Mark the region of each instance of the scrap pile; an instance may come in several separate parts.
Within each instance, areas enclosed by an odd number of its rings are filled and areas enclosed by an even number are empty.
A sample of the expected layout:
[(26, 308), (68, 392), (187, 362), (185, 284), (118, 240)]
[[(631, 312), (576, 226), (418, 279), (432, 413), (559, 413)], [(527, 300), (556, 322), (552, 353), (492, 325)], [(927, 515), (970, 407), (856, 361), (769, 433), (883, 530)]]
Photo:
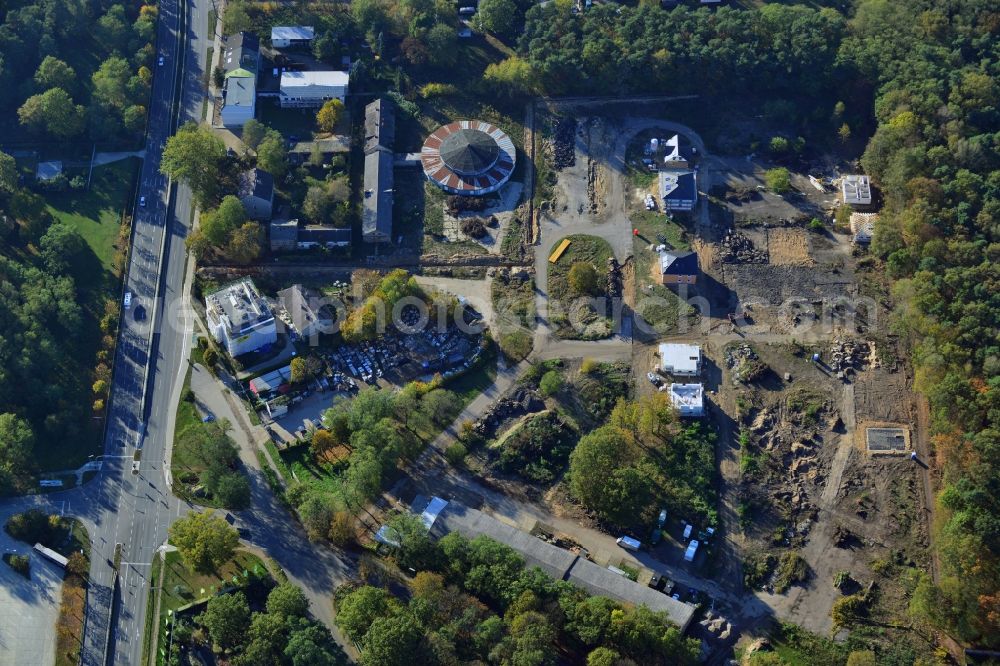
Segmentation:
[(509, 419), (518, 417), (527, 414), (542, 411), (545, 407), (544, 403), (538, 394), (527, 388), (519, 387), (491, 405), (483, 416), (474, 424), (473, 429), (476, 434), (486, 439), (492, 438), (503, 423)]
[(872, 355), (872, 344), (866, 341), (846, 340), (835, 339), (832, 343), (830, 368), (835, 372), (843, 372), (849, 370), (861, 370), (870, 362)]
[(767, 367), (749, 344), (743, 343), (726, 349), (725, 356), (727, 365), (732, 371), (733, 379), (738, 382), (745, 383), (752, 381), (763, 374)]
[(720, 249), (720, 258), (725, 263), (768, 263), (768, 255), (766, 251), (757, 249), (751, 240), (746, 236), (737, 232), (730, 230), (722, 241)]
[(553, 164), (556, 171), (575, 165), (575, 137), (577, 129), (577, 122), (575, 118), (569, 117), (559, 117), (556, 121), (554, 129), (554, 135), (552, 143), (553, 153)]

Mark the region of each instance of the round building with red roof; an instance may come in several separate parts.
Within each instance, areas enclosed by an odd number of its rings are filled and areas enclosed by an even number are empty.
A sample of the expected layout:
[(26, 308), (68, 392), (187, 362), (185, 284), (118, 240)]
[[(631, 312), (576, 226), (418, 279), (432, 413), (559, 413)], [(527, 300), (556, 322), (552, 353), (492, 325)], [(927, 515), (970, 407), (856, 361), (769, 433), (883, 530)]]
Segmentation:
[(426, 139), (421, 150), (422, 167), (427, 178), (449, 193), (472, 196), (483, 195), (496, 191), (507, 182), (514, 170), (516, 159), (516, 151), (512, 141), (505, 132), (489, 123), (477, 120), (463, 120), (441, 126)]

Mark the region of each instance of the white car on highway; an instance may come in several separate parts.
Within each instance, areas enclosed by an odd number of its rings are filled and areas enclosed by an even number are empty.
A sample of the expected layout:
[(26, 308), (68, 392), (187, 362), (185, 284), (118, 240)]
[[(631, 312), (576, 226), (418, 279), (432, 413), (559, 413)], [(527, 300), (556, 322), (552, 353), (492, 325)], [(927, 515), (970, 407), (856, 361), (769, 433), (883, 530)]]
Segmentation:
[(164, 64), (164, 58), (163, 56), (159, 56), (158, 61), (158, 66), (163, 66)]
[(144, 196), (140, 196), (139, 201), (140, 208), (141, 207), (145, 207), (146, 205), (146, 197)]
[(130, 291), (126, 291), (124, 295), (124, 299), (123, 304), (124, 309), (127, 310), (131, 307), (132, 298), (132, 294)]

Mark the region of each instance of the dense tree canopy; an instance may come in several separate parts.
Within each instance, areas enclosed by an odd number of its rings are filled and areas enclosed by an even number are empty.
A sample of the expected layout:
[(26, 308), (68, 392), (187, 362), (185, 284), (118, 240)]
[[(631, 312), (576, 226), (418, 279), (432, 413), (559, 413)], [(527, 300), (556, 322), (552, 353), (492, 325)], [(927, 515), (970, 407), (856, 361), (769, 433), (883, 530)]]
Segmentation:
[(567, 583), (554, 581), (539, 569), (525, 569), (523, 559), (510, 548), (484, 536), (470, 541), (453, 532), (436, 543), (430, 542), (436, 556), (428, 558), (428, 568), (418, 572), (412, 580), (409, 601), (404, 602), (383, 589), (364, 585), (339, 589), (335, 599), (336, 623), (362, 648), (361, 661), (366, 666), (390, 666), (423, 663), (555, 664), (557, 653), (571, 663), (580, 663), (594, 647), (600, 646), (637, 664), (694, 664), (699, 650), (696, 640), (685, 638), (663, 615), (643, 608), (628, 608), (606, 597), (593, 597)]
[(715, 516), (713, 480), (715, 466), (712, 435), (700, 424), (680, 425), (667, 396), (657, 393), (635, 402), (620, 401), (612, 412), (609, 423), (583, 436), (570, 456), (570, 483), (573, 494), (604, 519), (621, 526), (631, 526), (651, 520), (664, 504), (673, 515), (700, 515), (711, 519)]
[(178, 129), (177, 133), (168, 139), (163, 154), (160, 168), (161, 172), (188, 185), (201, 204), (210, 203), (218, 185), (220, 167), (226, 156), (225, 144), (209, 129), (188, 123)]
[(145, 108), (150, 85), (157, 12), (155, 5), (122, 4), (111, 1), (91, 2), (87, 0), (38, 0), (34, 2), (0, 3), (0, 88), (6, 92), (0, 96), (0, 117), (5, 121), (18, 121), (43, 141), (83, 139), (116, 143), (130, 142), (145, 126), (131, 109)]
[(176, 521), (169, 529), (170, 542), (176, 546), (183, 560), (191, 569), (202, 572), (211, 572), (230, 559), (239, 540), (238, 532), (219, 516), (214, 516), (210, 510), (200, 512), (191, 512)]

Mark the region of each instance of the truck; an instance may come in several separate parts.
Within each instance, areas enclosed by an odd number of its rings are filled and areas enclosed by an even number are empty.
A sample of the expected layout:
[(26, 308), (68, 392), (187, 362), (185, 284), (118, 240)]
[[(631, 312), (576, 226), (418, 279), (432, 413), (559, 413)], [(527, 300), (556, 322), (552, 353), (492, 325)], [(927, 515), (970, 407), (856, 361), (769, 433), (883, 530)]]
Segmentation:
[(618, 545), (626, 550), (637, 551), (641, 549), (641, 542), (629, 536), (622, 536), (615, 540)]
[(700, 544), (698, 540), (692, 539), (687, 548), (684, 556), (684, 560), (688, 562), (693, 562), (698, 548)]

